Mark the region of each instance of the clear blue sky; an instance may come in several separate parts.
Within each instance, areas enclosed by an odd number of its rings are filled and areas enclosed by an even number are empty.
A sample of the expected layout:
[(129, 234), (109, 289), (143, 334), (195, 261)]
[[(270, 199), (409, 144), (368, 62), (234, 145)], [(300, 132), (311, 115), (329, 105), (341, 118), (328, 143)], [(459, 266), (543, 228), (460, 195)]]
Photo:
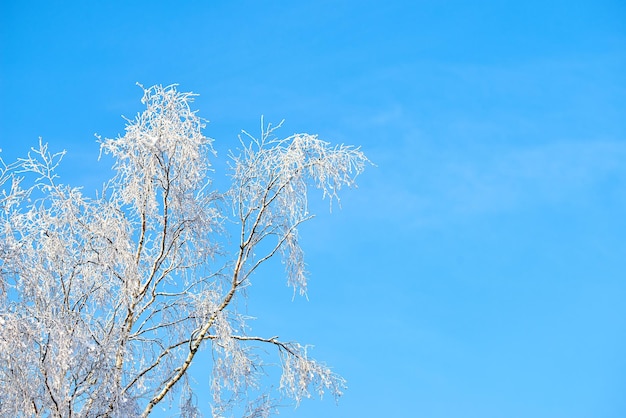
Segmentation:
[[(358, 144), (377, 165), (362, 175), (359, 189), (345, 193), (341, 209), (329, 214), (324, 204), (313, 204), (319, 216), (302, 230), (311, 277), (308, 300), (292, 297), (277, 270), (264, 270), (252, 289), (249, 313), (258, 317), (258, 329), (316, 346), (313, 353), (347, 378), (349, 389), (337, 407), (330, 399), (304, 402), (298, 410), (281, 410), (284, 417), (625, 417), (626, 408), (626, 4), (622, 1), (322, 1), (42, 2), (0, 1), (0, 147), (8, 160), (25, 153), (40, 135), (55, 149), (68, 149), (62, 178), (72, 184), (96, 188), (109, 168), (98, 163), (94, 132), (111, 137), (123, 132), (122, 114), (131, 117), (141, 109), (139, 82), (145, 85), (179, 83), (181, 90), (199, 93), (196, 104), (221, 157), (236, 145), (239, 129), (256, 131), (262, 113), (268, 121), (286, 120), (282, 133), (310, 132), (334, 142)], [(199, 366), (194, 377), (206, 382)]]

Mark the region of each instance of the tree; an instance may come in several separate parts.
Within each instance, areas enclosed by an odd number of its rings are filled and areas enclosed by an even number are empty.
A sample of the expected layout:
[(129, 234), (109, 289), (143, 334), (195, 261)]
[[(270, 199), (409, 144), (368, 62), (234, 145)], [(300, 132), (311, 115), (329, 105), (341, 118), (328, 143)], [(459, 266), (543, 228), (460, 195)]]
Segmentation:
[[(124, 135), (114, 139), (99, 139), (101, 151), (114, 159), (114, 175), (94, 197), (86, 197), (80, 189), (60, 183), (55, 171), (65, 153), (51, 153), (42, 141), (27, 157), (8, 164), (0, 159), (0, 223), (0, 416), (116, 417), (148, 416), (156, 405), (177, 393), (182, 416), (198, 415), (187, 371), (199, 355), (212, 358), (211, 382), (213, 416), (222, 416), (237, 411), (248, 416), (269, 416), (275, 409), (276, 401), (286, 396), (297, 403), (313, 391), (340, 397), (346, 381), (309, 356), (305, 345), (250, 333), (248, 318), (239, 311), (237, 300), (243, 297), (255, 271), (272, 257), (280, 257), (285, 266), (287, 283), (302, 295), (306, 292), (307, 280), (297, 226), (312, 218), (307, 209), (307, 189), (314, 185), (332, 202), (342, 186), (351, 186), (368, 161), (358, 147), (332, 146), (310, 134), (296, 134), (280, 140), (271, 125), (262, 128), (259, 139), (246, 133), (240, 137), (241, 149), (230, 154), (232, 187), (222, 193), (212, 188), (210, 159), (215, 157), (211, 140), (203, 135), (204, 122), (190, 107), (194, 94), (178, 92), (175, 86), (144, 88), (145, 111), (128, 122)], [(267, 366), (262, 357), (269, 346), (279, 358), (280, 378), (277, 391), (262, 385)]]

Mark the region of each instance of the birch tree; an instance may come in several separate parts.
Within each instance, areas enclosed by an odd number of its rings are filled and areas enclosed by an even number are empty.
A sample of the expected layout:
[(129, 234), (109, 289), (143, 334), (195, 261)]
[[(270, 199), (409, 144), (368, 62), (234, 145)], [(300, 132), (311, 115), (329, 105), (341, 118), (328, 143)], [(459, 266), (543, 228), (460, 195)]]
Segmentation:
[[(209, 365), (212, 416), (270, 416), (278, 403), (290, 399), (296, 404), (313, 394), (341, 397), (346, 381), (327, 366), (309, 357), (306, 346), (271, 335), (254, 335), (247, 316), (238, 309), (255, 272), (274, 256), (282, 259), (287, 284), (300, 294), (306, 293), (307, 276), (297, 228), (312, 217), (307, 208), (307, 191), (312, 187), (331, 202), (336, 201), (341, 187), (351, 186), (368, 161), (359, 148), (331, 145), (310, 134), (297, 134), (281, 139), (272, 125), (263, 126), (259, 135), (241, 134), (240, 147), (229, 155), (231, 187), (220, 192), (212, 183), (212, 159), (217, 158), (210, 139), (203, 134), (205, 123), (190, 106), (195, 95), (177, 91), (176, 86), (143, 88), (145, 110), (128, 122), (123, 135), (113, 139), (99, 139), (102, 154), (114, 159), (112, 178), (90, 197), (82, 189), (61, 183), (55, 171), (65, 153), (53, 153), (42, 140), (27, 156), (14, 162), (0, 162), (0, 416), (69, 417), (147, 417), (161, 403), (177, 405), (182, 416), (199, 416), (197, 402), (190, 384), (189, 367), (202, 356)], [(274, 374), (266, 369), (274, 364), (280, 370)], [(276, 358), (265, 362), (264, 353)], [(276, 383), (266, 380), (276, 375)]]

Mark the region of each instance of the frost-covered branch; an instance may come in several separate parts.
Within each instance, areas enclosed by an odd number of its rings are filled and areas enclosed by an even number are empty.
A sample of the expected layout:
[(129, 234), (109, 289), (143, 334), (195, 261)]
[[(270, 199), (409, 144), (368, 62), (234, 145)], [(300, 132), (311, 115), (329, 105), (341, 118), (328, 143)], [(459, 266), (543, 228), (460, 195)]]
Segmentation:
[[(298, 402), (312, 393), (341, 395), (346, 381), (309, 357), (305, 346), (250, 335), (250, 318), (240, 312), (246, 288), (269, 259), (280, 255), (286, 267), (287, 284), (305, 294), (307, 283), (303, 253), (298, 240), (298, 226), (312, 218), (308, 208), (308, 188), (318, 188), (332, 205), (342, 187), (351, 186), (369, 161), (357, 147), (333, 146), (309, 134), (295, 134), (282, 139), (276, 136), (279, 126), (263, 125), (259, 139), (243, 132), (240, 151), (231, 153), (231, 187), (222, 193), (212, 186), (213, 141), (202, 134), (206, 123), (191, 107), (194, 94), (179, 92), (175, 86), (143, 88), (145, 110), (127, 121), (124, 135), (111, 139), (99, 139), (102, 154), (113, 159), (113, 176), (94, 197), (88, 197), (82, 189), (63, 184), (56, 171), (66, 152), (53, 153), (41, 139), (26, 157), (8, 164), (0, 158), (0, 416), (119, 417), (148, 416), (156, 405), (180, 393), (180, 412), (196, 417), (197, 409), (188, 381), (189, 368), (203, 352), (212, 360), (212, 408), (214, 415), (266, 416), (276, 411), (277, 397)], [(266, 345), (276, 347), (282, 370), (279, 390), (263, 384), (268, 364), (256, 348)], [(227, 233), (233, 224), (238, 229), (232, 237)]]
[(314, 386), (320, 397), (324, 394), (325, 390), (329, 390), (336, 400), (341, 396), (346, 387), (346, 381), (340, 376), (335, 374), (328, 368), (309, 358), (307, 354), (307, 348), (297, 343), (287, 343), (279, 341), (277, 337), (266, 338), (254, 336), (247, 336), (233, 335), (233, 338), (240, 341), (256, 341), (271, 344), (277, 346), (281, 355), (283, 362), (283, 372), (281, 380), (281, 388), (289, 397), (293, 398), (299, 403), (303, 397), (310, 397), (309, 387)]

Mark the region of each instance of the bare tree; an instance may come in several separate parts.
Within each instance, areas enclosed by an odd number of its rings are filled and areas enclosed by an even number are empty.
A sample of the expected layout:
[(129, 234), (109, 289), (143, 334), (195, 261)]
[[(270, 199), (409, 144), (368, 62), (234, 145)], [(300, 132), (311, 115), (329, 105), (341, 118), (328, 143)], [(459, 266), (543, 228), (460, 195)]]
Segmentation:
[[(312, 218), (307, 209), (307, 188), (314, 185), (332, 202), (342, 186), (350, 186), (369, 160), (355, 147), (332, 146), (310, 134), (296, 134), (280, 140), (271, 126), (262, 127), (259, 138), (243, 133), (240, 150), (230, 155), (232, 187), (223, 193), (213, 189), (211, 178), (212, 141), (203, 135), (204, 122), (190, 107), (194, 94), (178, 92), (175, 86), (144, 88), (146, 110), (128, 123), (124, 135), (114, 139), (100, 139), (101, 151), (114, 159), (114, 175), (94, 197), (86, 197), (80, 189), (61, 184), (54, 171), (65, 153), (51, 153), (42, 141), (27, 157), (10, 164), (0, 159), (0, 416), (111, 417), (148, 416), (158, 403), (177, 394), (182, 416), (199, 416), (188, 376), (189, 367), (199, 355), (210, 359), (213, 416), (237, 413), (249, 416), (269, 416), (285, 397), (297, 402), (315, 392), (340, 397), (346, 381), (308, 355), (306, 347), (274, 336), (251, 335), (247, 317), (237, 310), (255, 271), (269, 259), (278, 255), (285, 264), (287, 283), (300, 293), (306, 292), (307, 279), (302, 251), (298, 241), (298, 225)], [(268, 362), (263, 361), (264, 352), (275, 353), (281, 377), (275, 385), (265, 384)]]

